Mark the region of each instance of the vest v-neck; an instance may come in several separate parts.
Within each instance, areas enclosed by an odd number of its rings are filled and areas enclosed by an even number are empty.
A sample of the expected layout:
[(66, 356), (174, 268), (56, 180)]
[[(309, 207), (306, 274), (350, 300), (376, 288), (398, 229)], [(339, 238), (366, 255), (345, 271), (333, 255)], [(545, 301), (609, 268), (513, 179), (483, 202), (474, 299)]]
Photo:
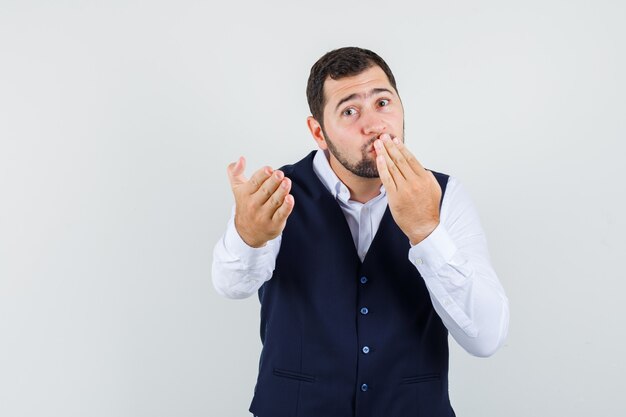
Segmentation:
[[(320, 201), (333, 207), (332, 211), (335, 216), (340, 216), (343, 231), (338, 234), (337, 238), (344, 239), (347, 237), (350, 241), (351, 252), (358, 261), (360, 266), (364, 265), (372, 256), (369, 254), (375, 253), (377, 242), (381, 240), (379, 236), (386, 231), (382, 230), (391, 227), (395, 224), (388, 205), (386, 207), (378, 228), (366, 253), (365, 257), (361, 260), (346, 217), (336, 197), (330, 192), (317, 175), (313, 175), (314, 180), (307, 184), (311, 187), (310, 191), (313, 196), (317, 196)], [(315, 152), (309, 155), (312, 168)]]

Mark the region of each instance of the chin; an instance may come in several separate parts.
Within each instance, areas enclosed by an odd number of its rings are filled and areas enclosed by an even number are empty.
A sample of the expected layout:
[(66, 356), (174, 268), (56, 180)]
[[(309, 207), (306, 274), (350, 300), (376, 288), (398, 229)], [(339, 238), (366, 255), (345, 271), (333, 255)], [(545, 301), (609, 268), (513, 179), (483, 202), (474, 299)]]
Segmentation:
[(356, 175), (363, 178), (373, 179), (374, 178), (379, 178), (379, 174), (376, 166), (373, 167), (368, 164), (367, 165), (361, 166), (357, 166), (352, 169), (351, 172)]

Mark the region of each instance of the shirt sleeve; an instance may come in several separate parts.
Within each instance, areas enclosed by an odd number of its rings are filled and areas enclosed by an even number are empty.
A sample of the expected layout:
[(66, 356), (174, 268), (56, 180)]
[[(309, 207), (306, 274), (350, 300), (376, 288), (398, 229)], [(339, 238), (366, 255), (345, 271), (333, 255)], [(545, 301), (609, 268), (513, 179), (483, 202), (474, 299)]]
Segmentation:
[(252, 248), (245, 243), (238, 233), (234, 224), (234, 209), (228, 224), (225, 233), (217, 243), (213, 251), (212, 274), (212, 280), (214, 287), (219, 294), (228, 298), (241, 299), (249, 297), (253, 294), (268, 280), (272, 277), (281, 241), (281, 235), (270, 241), (264, 246), (259, 248)]
[(445, 192), (441, 210), (440, 223), (428, 237), (409, 250), (409, 259), (417, 268), (422, 276), (429, 291), (434, 308), (453, 337), (466, 351), (475, 356), (486, 357), (491, 355), (501, 347), (507, 335), (509, 319), (509, 305), (508, 300), (495, 272), (491, 265), (485, 236), (479, 221), (478, 215), (464, 187), (455, 178), (450, 177)]

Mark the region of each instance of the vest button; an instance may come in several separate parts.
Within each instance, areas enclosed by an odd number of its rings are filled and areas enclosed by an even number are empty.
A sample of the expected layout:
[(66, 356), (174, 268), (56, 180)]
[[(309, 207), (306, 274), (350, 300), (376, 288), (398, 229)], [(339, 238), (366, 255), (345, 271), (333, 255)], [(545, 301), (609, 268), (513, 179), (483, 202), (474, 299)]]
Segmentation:
[(368, 279), (366, 276), (363, 276), (360, 278), (360, 282), (363, 284), (367, 283)]
[(366, 392), (368, 389), (369, 388), (367, 384), (362, 384), (360, 388), (361, 388), (361, 391)]
[(364, 354), (368, 354), (370, 352), (370, 348), (368, 346), (364, 346), (362, 349), (362, 351)]
[(364, 307), (360, 309), (360, 313), (363, 315), (369, 314), (368, 313), (369, 311), (367, 307)]

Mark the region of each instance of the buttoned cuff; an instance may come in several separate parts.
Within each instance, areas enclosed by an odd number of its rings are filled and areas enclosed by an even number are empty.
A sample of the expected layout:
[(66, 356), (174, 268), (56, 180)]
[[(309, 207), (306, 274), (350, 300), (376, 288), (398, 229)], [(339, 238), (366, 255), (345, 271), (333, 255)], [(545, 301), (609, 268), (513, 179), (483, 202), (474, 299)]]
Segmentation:
[(431, 233), (429, 236), (416, 245), (413, 245), (409, 251), (409, 259), (418, 269), (422, 276), (435, 276), (440, 269), (451, 261), (454, 255), (458, 250), (454, 242), (441, 222)]

